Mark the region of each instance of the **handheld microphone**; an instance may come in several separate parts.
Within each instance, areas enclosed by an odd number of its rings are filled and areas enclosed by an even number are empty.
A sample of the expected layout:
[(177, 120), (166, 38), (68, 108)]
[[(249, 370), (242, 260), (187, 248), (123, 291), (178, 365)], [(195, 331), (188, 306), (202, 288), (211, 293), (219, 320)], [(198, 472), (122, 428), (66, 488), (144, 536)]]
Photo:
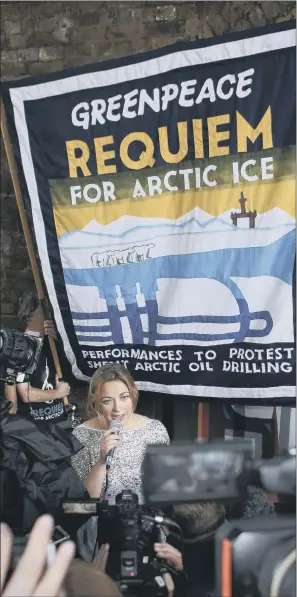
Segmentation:
[[(116, 420), (113, 420), (110, 425), (110, 429), (114, 429), (114, 434), (118, 436), (122, 430), (122, 425), (120, 421)], [(108, 452), (106, 460), (106, 468), (108, 472), (112, 464), (115, 450), (115, 448), (113, 448)]]

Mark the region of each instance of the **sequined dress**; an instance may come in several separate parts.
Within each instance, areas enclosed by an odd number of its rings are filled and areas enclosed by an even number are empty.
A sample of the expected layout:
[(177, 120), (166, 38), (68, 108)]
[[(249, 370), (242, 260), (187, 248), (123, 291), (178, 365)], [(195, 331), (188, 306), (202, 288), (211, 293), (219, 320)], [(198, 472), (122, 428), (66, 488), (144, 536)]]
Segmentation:
[[(140, 428), (124, 430), (120, 436), (120, 444), (114, 455), (113, 463), (109, 473), (108, 485), (105, 497), (111, 505), (115, 504), (115, 499), (118, 494), (125, 489), (129, 489), (138, 495), (139, 503), (143, 504), (143, 497), (141, 485), (141, 467), (146, 447), (150, 444), (169, 444), (169, 437), (166, 428), (159, 420), (148, 419), (147, 423)], [(100, 455), (100, 443), (104, 430), (92, 429), (83, 424), (75, 428), (73, 433), (85, 447), (76, 455), (72, 459), (72, 465), (82, 480), (87, 477), (92, 467), (98, 462)], [(92, 556), (97, 534), (97, 525), (96, 518), (92, 517), (78, 532), (78, 549), (81, 556), (89, 562)]]

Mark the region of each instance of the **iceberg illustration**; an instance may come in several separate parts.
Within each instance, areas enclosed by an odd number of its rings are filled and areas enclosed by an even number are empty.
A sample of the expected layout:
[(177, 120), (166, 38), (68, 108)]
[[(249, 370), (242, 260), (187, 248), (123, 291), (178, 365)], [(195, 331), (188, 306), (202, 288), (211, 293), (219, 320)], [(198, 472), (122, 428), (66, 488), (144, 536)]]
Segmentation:
[(242, 227), (242, 219), (236, 227), (232, 222), (230, 214), (236, 212), (236, 208), (225, 212), (218, 217), (214, 217), (198, 207), (185, 214), (174, 220), (162, 218), (149, 218), (126, 215), (107, 225), (103, 225), (93, 219), (83, 229), (70, 232), (58, 238), (63, 268), (76, 268), (111, 267), (119, 265), (128, 264), (132, 266), (139, 261), (172, 255), (180, 255), (195, 254), (220, 250), (267, 246), (281, 238), (296, 227), (294, 218), (279, 208), (274, 208), (262, 214), (257, 214), (256, 227), (252, 229), (246, 228), (246, 219)]

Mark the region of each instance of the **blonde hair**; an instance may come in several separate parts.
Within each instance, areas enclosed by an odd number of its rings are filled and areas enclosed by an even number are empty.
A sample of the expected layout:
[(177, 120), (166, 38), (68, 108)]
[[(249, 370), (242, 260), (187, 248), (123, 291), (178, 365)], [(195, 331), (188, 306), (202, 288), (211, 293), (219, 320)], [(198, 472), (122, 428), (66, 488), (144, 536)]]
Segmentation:
[(135, 410), (137, 404), (139, 391), (132, 377), (128, 371), (123, 365), (117, 364), (108, 364), (96, 370), (91, 379), (88, 394), (86, 407), (87, 415), (92, 417), (97, 416), (102, 427), (105, 428), (105, 421), (104, 417), (100, 411), (100, 407), (98, 402), (101, 386), (106, 382), (115, 381), (119, 380), (125, 384), (132, 400), (133, 410)]

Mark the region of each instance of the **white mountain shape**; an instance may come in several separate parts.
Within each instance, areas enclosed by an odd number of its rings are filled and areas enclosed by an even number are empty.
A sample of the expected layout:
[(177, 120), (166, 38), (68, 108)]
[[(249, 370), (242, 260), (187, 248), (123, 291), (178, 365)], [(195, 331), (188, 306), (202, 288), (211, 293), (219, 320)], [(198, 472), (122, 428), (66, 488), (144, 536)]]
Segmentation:
[(295, 225), (295, 219), (289, 214), (280, 208), (276, 207), (267, 212), (257, 215), (256, 222), (259, 217), (259, 223), (261, 228), (268, 227), (276, 227), (289, 224)]
[[(280, 226), (291, 224), (291, 225), (295, 225), (295, 219), (289, 214), (285, 211), (280, 208), (276, 207), (263, 213), (257, 214), (256, 218), (255, 223), (256, 228), (276, 228)], [(231, 212), (240, 212), (240, 208), (238, 207), (226, 211), (219, 216), (219, 219), (231, 223)], [(247, 206), (247, 212), (249, 209)]]
[(176, 220), (174, 222), (177, 224), (182, 224), (189, 221), (193, 219), (200, 225), (202, 226), (209, 221), (213, 219), (213, 216), (205, 211), (198, 207), (195, 207), (189, 212), (181, 216)]
[[(126, 215), (107, 225), (103, 225), (95, 220), (91, 220), (81, 231), (76, 230), (61, 236), (59, 240), (59, 246), (62, 248), (68, 248), (81, 246), (96, 246), (96, 237), (103, 242), (105, 236), (114, 237), (116, 241), (121, 239), (124, 242), (139, 242), (153, 234), (160, 236), (169, 234), (194, 232), (207, 230), (209, 225), (211, 230), (224, 228), (231, 226), (226, 222), (214, 217), (197, 206), (189, 212), (181, 216), (175, 220), (163, 218), (146, 218), (135, 216)], [(107, 237), (105, 242), (109, 242)]]
[(162, 218), (145, 218), (134, 216), (125, 215), (111, 223), (104, 226), (96, 221), (97, 220), (93, 220), (80, 231), (86, 233), (112, 235), (118, 235), (133, 229), (137, 227), (143, 227), (161, 225), (175, 225), (176, 221), (168, 219)]
[(93, 220), (90, 221), (86, 227), (81, 230), (81, 232), (85, 232), (97, 234), (104, 231), (106, 227), (98, 222), (98, 221), (93, 219)]
[[(197, 232), (210, 233), (217, 231), (226, 231), (231, 228), (239, 233), (241, 232), (240, 225), (237, 227), (233, 226), (230, 216), (231, 212), (240, 212), (238, 207), (226, 211), (218, 217), (214, 217), (198, 207), (174, 220), (163, 218), (146, 218), (126, 215), (107, 225), (103, 225), (93, 219), (81, 231), (77, 230), (63, 235), (59, 240), (59, 248), (93, 247), (110, 243), (114, 244), (120, 242), (128, 245), (134, 242), (139, 243), (151, 238), (175, 234), (184, 234)], [(256, 221), (256, 228), (261, 229), (277, 228), (286, 225), (295, 225), (294, 217), (277, 207), (257, 216)]]
[(205, 232), (213, 231), (218, 230), (218, 231), (222, 230), (226, 230), (228, 228), (235, 228), (232, 223), (231, 218), (229, 220), (221, 219), (221, 217), (217, 218), (213, 218), (211, 221), (207, 222), (203, 228)]
[(117, 235), (131, 230), (138, 227), (154, 227), (167, 226), (174, 227), (183, 225), (190, 221), (194, 221), (198, 224), (202, 226), (214, 218), (211, 215), (198, 207), (174, 220), (165, 218), (148, 218), (126, 215), (108, 225), (104, 226), (95, 220), (93, 220), (81, 230), (81, 232), (98, 234), (99, 233)]

